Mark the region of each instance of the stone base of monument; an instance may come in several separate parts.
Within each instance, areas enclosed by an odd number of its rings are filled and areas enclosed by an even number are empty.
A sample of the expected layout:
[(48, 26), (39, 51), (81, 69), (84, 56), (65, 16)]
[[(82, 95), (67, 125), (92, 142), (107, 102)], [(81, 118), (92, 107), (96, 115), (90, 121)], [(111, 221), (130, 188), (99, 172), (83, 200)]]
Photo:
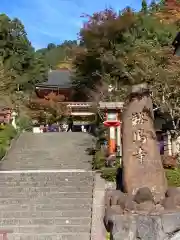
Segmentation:
[(180, 189), (176, 188), (169, 188), (166, 193), (164, 199), (159, 202), (154, 202), (153, 196), (149, 188), (143, 187), (145, 188), (140, 188), (134, 196), (131, 196), (122, 192), (119, 190), (107, 190), (105, 200), (105, 214), (104, 221), (107, 231), (110, 232), (111, 240), (180, 240)]

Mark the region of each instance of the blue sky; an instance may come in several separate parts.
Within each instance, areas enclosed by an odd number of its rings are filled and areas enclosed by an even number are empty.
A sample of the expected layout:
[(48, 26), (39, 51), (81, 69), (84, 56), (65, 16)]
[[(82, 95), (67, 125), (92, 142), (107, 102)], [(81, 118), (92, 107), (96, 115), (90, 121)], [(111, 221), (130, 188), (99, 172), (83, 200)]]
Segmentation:
[(125, 8), (126, 6), (130, 6), (135, 9), (139, 8), (141, 4), (141, 0), (89, 0), (91, 1), (85, 0), (8, 0), (0, 0), (0, 13), (4, 13), (11, 17), (18, 17), (23, 23), (28, 34), (28, 37), (32, 44), (36, 49), (46, 47), (48, 43), (52, 43), (59, 44), (65, 40), (73, 40), (77, 39), (77, 35), (81, 27), (83, 22), (83, 18), (81, 17), (84, 13), (89, 14), (105, 9), (107, 7), (111, 7), (115, 10), (119, 10)]

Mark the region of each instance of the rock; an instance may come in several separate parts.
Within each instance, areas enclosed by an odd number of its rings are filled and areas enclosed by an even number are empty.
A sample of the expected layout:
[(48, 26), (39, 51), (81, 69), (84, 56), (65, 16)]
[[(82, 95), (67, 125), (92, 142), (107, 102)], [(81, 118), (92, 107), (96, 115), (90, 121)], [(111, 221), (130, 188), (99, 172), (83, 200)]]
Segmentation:
[(124, 200), (125, 202), (126, 197), (124, 193), (123, 194), (120, 190), (116, 190), (116, 192), (115, 190), (111, 196), (110, 201), (110, 205), (120, 205), (122, 207), (120, 203), (121, 201), (121, 204)]
[(162, 201), (163, 208), (164, 207), (166, 209), (170, 210), (170, 209), (172, 210), (178, 208), (176, 207), (180, 207), (180, 195), (173, 195), (175, 196), (167, 197)]
[(138, 214), (136, 223), (137, 227), (137, 236), (136, 234), (137, 239), (148, 240), (165, 240), (167, 239), (165, 234), (162, 230), (161, 219), (159, 216), (154, 216), (146, 215), (148, 216), (139, 215)]
[(138, 211), (143, 211), (144, 213), (144, 211), (148, 213), (154, 210), (155, 208), (155, 204), (151, 201), (145, 201), (147, 202), (143, 202), (139, 204), (138, 203), (136, 207)]
[(119, 198), (123, 198), (125, 194), (120, 191), (121, 190), (110, 189), (108, 190), (106, 190), (105, 197), (105, 204), (106, 206), (117, 205), (118, 203)]
[(170, 237), (169, 240), (179, 240), (180, 238), (180, 231), (179, 231), (174, 234), (172, 234), (174, 235)]
[[(154, 215), (148, 214), (144, 215), (140, 214), (132, 214), (128, 213), (122, 214), (118, 214), (119, 209), (117, 206), (113, 206), (112, 210), (113, 214), (111, 216), (109, 215), (108, 223), (111, 236), (111, 239), (116, 240), (135, 240), (139, 239), (144, 240), (180, 240), (180, 212), (173, 212), (169, 213), (165, 212), (158, 215)], [(146, 202), (140, 204), (146, 204)], [(149, 203), (152, 204), (152, 202)]]
[(165, 208), (163, 209), (170, 210), (176, 209), (176, 206), (174, 197), (169, 197), (165, 198), (162, 202), (162, 206)]
[(124, 194), (123, 196), (119, 197), (117, 204), (121, 206), (122, 209), (125, 209), (126, 203), (128, 200), (129, 198), (130, 197)]
[(167, 196), (165, 197), (177, 196), (175, 195), (180, 195), (180, 190), (176, 187), (169, 187), (167, 190), (165, 195)]
[(138, 203), (141, 203), (147, 201), (152, 201), (153, 203), (154, 199), (153, 201), (153, 196), (149, 188), (148, 187), (144, 187), (139, 189), (138, 190), (134, 197), (134, 201)]
[(154, 210), (154, 212), (161, 213), (164, 211), (164, 207), (160, 204), (156, 204)]
[(126, 203), (125, 201), (125, 206), (124, 207), (125, 211), (135, 211), (137, 207), (135, 206), (137, 205), (131, 198), (127, 198)]
[[(161, 218), (162, 226), (163, 231), (167, 234), (171, 234), (177, 232), (180, 228), (180, 212), (173, 212), (171, 213), (167, 213), (161, 214)], [(179, 240), (180, 238), (178, 239)]]
[(174, 198), (175, 205), (178, 207), (180, 207), (180, 194), (176, 195), (172, 198)]
[(126, 214), (128, 215), (116, 216), (115, 215), (114, 221), (112, 226), (111, 237), (112, 240), (136, 240), (136, 220), (134, 216), (132, 215), (130, 215)]
[(104, 221), (105, 226), (108, 232), (111, 231), (113, 222), (114, 222), (114, 219), (116, 215), (120, 215), (119, 216), (123, 214), (123, 210), (119, 207), (121, 206), (115, 205), (110, 207), (105, 208), (105, 212)]

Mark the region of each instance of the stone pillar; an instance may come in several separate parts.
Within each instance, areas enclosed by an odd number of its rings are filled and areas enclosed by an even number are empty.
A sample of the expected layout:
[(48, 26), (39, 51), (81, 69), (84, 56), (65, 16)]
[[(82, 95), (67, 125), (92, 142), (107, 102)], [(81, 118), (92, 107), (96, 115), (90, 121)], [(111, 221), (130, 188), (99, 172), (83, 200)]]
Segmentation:
[(146, 84), (140, 84), (132, 87), (132, 91), (130, 95), (123, 114), (123, 124), (122, 128), (123, 142), (123, 185), (125, 192), (131, 194), (135, 194), (139, 188), (148, 187), (152, 192), (154, 196), (155, 200), (159, 200), (164, 197), (167, 186), (167, 181), (165, 176), (165, 172), (163, 168), (155, 133), (154, 126), (154, 121), (152, 101), (149, 92), (148, 88)]

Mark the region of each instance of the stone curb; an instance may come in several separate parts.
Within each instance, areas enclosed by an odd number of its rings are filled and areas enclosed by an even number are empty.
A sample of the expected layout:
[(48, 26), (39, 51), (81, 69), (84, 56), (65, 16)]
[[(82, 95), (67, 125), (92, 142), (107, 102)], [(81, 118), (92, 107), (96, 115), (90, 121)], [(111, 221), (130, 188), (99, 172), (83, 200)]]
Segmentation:
[(94, 183), (93, 197), (92, 210), (92, 214), (91, 233), (91, 240), (105, 240), (106, 231), (104, 227), (103, 221), (104, 215), (104, 205), (105, 187), (105, 180), (100, 177), (100, 174), (96, 173), (95, 172)]
[(108, 188), (114, 188), (114, 185), (116, 184), (107, 182), (102, 178), (101, 179), (100, 173), (95, 173), (94, 184), (93, 196), (92, 213), (91, 235), (91, 240), (105, 240), (106, 238), (106, 230), (104, 224), (104, 220), (105, 196), (105, 190)]

